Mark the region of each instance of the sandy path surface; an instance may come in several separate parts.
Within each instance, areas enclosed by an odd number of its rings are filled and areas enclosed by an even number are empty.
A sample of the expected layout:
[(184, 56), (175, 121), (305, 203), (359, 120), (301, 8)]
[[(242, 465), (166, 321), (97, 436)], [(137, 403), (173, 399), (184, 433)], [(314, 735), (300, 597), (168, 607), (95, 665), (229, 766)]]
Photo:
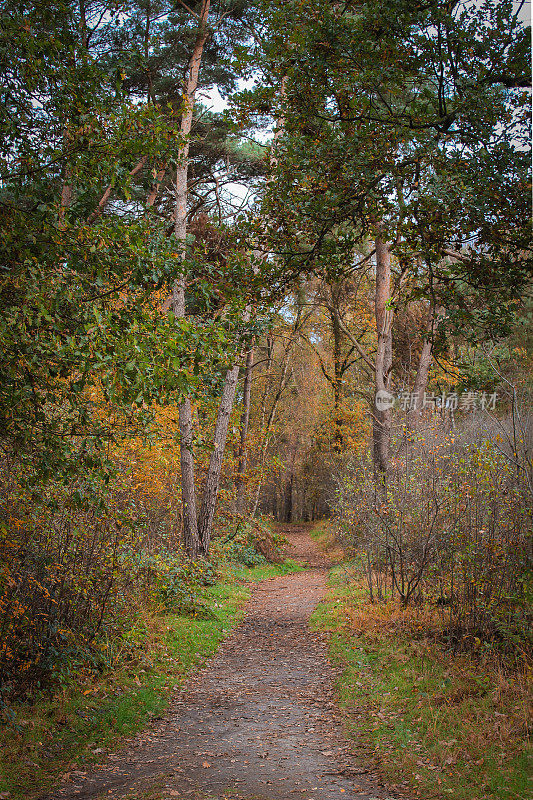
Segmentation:
[(308, 563), (307, 571), (265, 581), (257, 586), (248, 605), (244, 620), (221, 645), (215, 657), (182, 686), (162, 719), (142, 731), (123, 751), (108, 757), (106, 763), (89, 774), (79, 776), (51, 796), (54, 800), (125, 797), (140, 800), (192, 799), (289, 800), (300, 798), (319, 800), (392, 800), (400, 795), (388, 792), (374, 775), (357, 759), (343, 735), (341, 718), (334, 699), (334, 671), (326, 657), (326, 638), (308, 628), (309, 617), (326, 590), (327, 565), (309, 536), (307, 527), (291, 527), (289, 555)]

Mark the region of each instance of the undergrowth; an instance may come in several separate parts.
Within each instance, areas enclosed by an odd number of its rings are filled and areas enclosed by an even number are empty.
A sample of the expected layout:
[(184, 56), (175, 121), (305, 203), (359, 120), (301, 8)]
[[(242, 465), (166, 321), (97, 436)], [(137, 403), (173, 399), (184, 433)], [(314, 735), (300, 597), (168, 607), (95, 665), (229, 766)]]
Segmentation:
[(524, 800), (531, 796), (531, 755), (528, 725), (531, 707), (531, 670), (523, 663), (510, 668), (491, 653), (452, 654), (438, 643), (438, 615), (430, 608), (402, 609), (397, 602), (369, 603), (366, 598), (362, 578), (356, 566), (344, 564), (332, 570), (330, 578), (331, 589), (328, 599), (319, 606), (312, 619), (313, 626), (330, 632), (331, 658), (342, 667), (339, 689), (342, 704), (349, 713), (349, 732), (365, 749), (365, 755), (376, 759), (389, 782), (409, 784), (419, 797), (460, 800)]
[[(242, 616), (244, 604), (250, 593), (250, 583), (294, 571), (300, 568), (296, 562), (288, 561), (279, 565), (265, 564), (249, 569), (239, 564), (221, 564), (219, 568), (220, 580), (213, 586), (211, 578), (196, 582), (196, 594), (188, 600), (179, 591), (176, 596), (169, 588), (166, 594), (170, 611), (157, 604), (148, 607), (143, 603), (131, 610), (131, 618), (118, 646), (114, 643), (113, 662), (101, 676), (89, 670), (75, 674), (59, 691), (44, 693), (32, 704), (20, 702), (9, 703), (7, 724), (0, 730), (0, 793), (7, 792), (10, 800), (28, 800), (41, 794), (74, 770), (82, 771), (92, 763), (101, 761), (107, 749), (116, 749), (118, 739), (133, 734), (149, 721), (163, 712), (173, 691), (178, 688), (188, 673), (212, 655), (220, 642)], [(194, 609), (181, 610), (189, 600), (195, 604)], [(171, 588), (174, 576), (170, 575), (168, 584)], [(180, 613), (171, 610), (175, 602)]]
[(269, 579), (275, 577), (300, 571), (306, 568), (293, 559), (288, 559), (280, 564), (261, 564), (251, 568), (247, 568), (243, 565), (239, 564), (233, 564), (227, 567), (228, 572), (233, 578), (247, 582), (255, 582)]

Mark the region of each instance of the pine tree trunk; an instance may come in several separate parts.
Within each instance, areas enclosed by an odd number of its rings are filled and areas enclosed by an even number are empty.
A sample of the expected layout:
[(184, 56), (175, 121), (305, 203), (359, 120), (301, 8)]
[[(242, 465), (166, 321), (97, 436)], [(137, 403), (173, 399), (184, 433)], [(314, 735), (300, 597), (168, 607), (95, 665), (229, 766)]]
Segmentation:
[(391, 257), (389, 244), (382, 239), (380, 230), (375, 241), (376, 251), (376, 271), (375, 314), (377, 334), (377, 346), (375, 362), (375, 388), (376, 392), (373, 410), (373, 453), (375, 474), (383, 479), (386, 474), (388, 466), (392, 418), (392, 407), (383, 408), (378, 398), (383, 396), (382, 392), (389, 392), (392, 361), (392, 311), (387, 306), (391, 296)]
[(200, 547), (198, 532), (195, 489), (195, 476), (193, 442), (193, 427), (192, 412), (190, 400), (186, 399), (179, 407), (180, 447), (180, 457), (183, 513), (183, 541), (186, 553), (190, 558), (195, 559), (198, 555)]
[(239, 366), (237, 365), (227, 371), (226, 375), (214, 433), (214, 448), (211, 455), (204, 490), (198, 530), (201, 552), (205, 557), (209, 556), (211, 533), (220, 479), (222, 464), (230, 418), (233, 407), (239, 372)]
[(236, 506), (238, 514), (243, 514), (245, 507), (245, 479), (247, 464), (247, 436), (250, 416), (251, 396), (252, 375), (254, 359), (254, 349), (252, 345), (247, 353), (243, 392), (243, 408), (241, 417), (240, 434), (240, 440), (238, 458), (236, 497)]
[(284, 520), (285, 522), (290, 523), (292, 522), (293, 514), (293, 489), (294, 475), (292, 471), (286, 483), (285, 490), (285, 497)]
[(145, 208), (149, 209), (153, 207), (157, 198), (160, 188), (162, 182), (165, 176), (167, 167), (167, 162), (165, 161), (158, 172), (156, 173), (153, 184), (147, 197)]
[[(192, 124), (195, 96), (204, 46), (208, 36), (207, 22), (211, 0), (203, 0), (199, 13), (198, 31), (192, 55), (189, 63), (183, 92), (184, 108), (182, 116), (180, 132), (180, 147), (177, 160), (174, 233), (180, 249), (180, 259), (184, 262), (187, 228), (188, 171), (190, 138)], [(186, 399), (179, 405), (180, 453), (183, 511), (183, 536), (186, 552), (192, 558), (197, 556), (200, 546), (196, 505), (192, 410), (190, 400)], [(174, 284), (172, 295), (172, 309), (177, 319), (184, 318), (186, 314), (185, 295), (186, 281), (183, 273)]]
[(66, 164), (63, 171), (61, 195), (59, 212), (58, 217), (58, 226), (60, 230), (66, 230), (66, 215), (72, 201), (72, 190), (70, 168)]

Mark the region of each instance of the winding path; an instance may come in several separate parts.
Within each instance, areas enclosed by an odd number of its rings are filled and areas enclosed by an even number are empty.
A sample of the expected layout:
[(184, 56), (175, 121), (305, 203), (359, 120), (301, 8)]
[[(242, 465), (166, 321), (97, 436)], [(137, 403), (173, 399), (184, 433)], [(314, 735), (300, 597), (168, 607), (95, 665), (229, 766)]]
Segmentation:
[(385, 800), (396, 800), (370, 771), (359, 765), (342, 733), (342, 722), (334, 701), (334, 671), (327, 658), (325, 637), (308, 629), (309, 616), (325, 593), (328, 566), (309, 536), (307, 527), (290, 527), (290, 555), (308, 563), (307, 571), (265, 581), (255, 588), (243, 621), (221, 645), (214, 658), (182, 686), (163, 718), (141, 732), (125, 750), (111, 757), (92, 773), (66, 785), (48, 799), (131, 798), (137, 800), (227, 800)]

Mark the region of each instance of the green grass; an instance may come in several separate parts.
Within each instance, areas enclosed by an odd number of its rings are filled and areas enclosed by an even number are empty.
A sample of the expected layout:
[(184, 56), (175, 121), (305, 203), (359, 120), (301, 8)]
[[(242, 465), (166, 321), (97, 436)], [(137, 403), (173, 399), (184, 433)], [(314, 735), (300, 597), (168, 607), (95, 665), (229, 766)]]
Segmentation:
[(302, 564), (292, 559), (287, 559), (281, 564), (270, 564), (266, 563), (250, 568), (245, 567), (237, 563), (231, 565), (230, 569), (231, 573), (235, 579), (247, 582), (257, 582), (300, 571), (306, 568)]
[(310, 536), (315, 542), (322, 553), (333, 563), (341, 563), (344, 559), (344, 553), (341, 544), (337, 539), (334, 527), (328, 519), (317, 521), (310, 530)]
[(366, 603), (364, 592), (356, 583), (350, 582), (347, 568), (337, 567), (330, 575), (331, 595), (315, 611), (311, 622), (316, 628), (330, 631), (330, 653), (333, 661), (342, 667), (339, 688), (341, 703), (349, 711), (349, 733), (365, 747), (369, 757), (376, 757), (381, 769), (390, 782), (409, 782), (420, 797), (460, 800), (526, 800), (532, 793), (530, 752), (526, 738), (526, 692), (519, 676), (505, 676), (496, 668), (484, 667), (465, 657), (454, 659), (426, 638), (414, 615), (411, 627), (398, 625), (395, 629), (380, 622), (379, 610)]
[(10, 706), (16, 722), (0, 731), (0, 792), (9, 792), (9, 800), (30, 800), (52, 787), (60, 775), (101, 760), (104, 754), (95, 750), (117, 749), (117, 740), (133, 734), (165, 710), (174, 687), (178, 687), (189, 673), (214, 654), (220, 642), (242, 616), (244, 604), (250, 594), (249, 584), (301, 569), (295, 561), (278, 565), (265, 565), (250, 569), (233, 567), (223, 581), (203, 591), (203, 600), (213, 612), (213, 618), (202, 619), (172, 614), (140, 613), (134, 627), (127, 634), (124, 651), (117, 659), (117, 665), (98, 679), (81, 675), (62, 691), (51, 698), (40, 698), (33, 707), (21, 703)]
[(315, 541), (319, 543), (323, 541), (327, 538), (329, 533), (328, 524), (328, 520), (322, 520), (314, 524), (310, 532), (310, 537)]

